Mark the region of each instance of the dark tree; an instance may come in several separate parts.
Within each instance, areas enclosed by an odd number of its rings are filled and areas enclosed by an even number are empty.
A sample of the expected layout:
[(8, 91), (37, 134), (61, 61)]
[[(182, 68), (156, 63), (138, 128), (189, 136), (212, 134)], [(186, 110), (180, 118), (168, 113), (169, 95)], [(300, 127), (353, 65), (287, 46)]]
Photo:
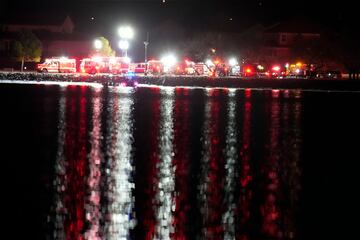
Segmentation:
[(23, 71), (24, 63), (25, 61), (32, 62), (39, 62), (41, 58), (42, 50), (42, 45), (40, 41), (36, 36), (35, 34), (28, 30), (24, 30), (19, 32), (16, 40), (12, 43), (11, 50), (11, 56), (18, 61), (21, 61), (21, 71)]

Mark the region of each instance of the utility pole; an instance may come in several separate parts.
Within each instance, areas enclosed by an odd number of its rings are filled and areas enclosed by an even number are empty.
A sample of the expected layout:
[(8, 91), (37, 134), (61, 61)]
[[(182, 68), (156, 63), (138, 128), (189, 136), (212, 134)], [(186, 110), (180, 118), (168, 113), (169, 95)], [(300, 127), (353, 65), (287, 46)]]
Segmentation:
[(147, 63), (147, 47), (149, 44), (149, 32), (147, 32), (147, 34), (146, 41), (144, 41), (145, 51), (145, 63)]
[(147, 75), (148, 68), (147, 59), (147, 47), (149, 44), (149, 32), (147, 32), (147, 34), (146, 41), (144, 41), (145, 51), (144, 57), (145, 59), (144, 58), (145, 62), (145, 75)]

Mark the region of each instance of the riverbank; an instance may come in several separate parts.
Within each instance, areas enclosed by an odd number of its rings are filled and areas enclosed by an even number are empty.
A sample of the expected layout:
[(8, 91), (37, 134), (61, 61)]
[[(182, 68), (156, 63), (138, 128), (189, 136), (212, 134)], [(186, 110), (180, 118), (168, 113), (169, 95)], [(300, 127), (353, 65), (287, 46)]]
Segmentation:
[(40, 82), (44, 81), (65, 82), (87, 82), (100, 83), (108, 85), (115, 85), (120, 84), (123, 82), (133, 82), (135, 81), (139, 84), (143, 84), (165, 86), (203, 87), (245, 88), (257, 88), (280, 89), (302, 89), (323, 90), (356, 91), (360, 91), (360, 80), (326, 79), (257, 79), (230, 77), (220, 78), (189, 76), (125, 76), (105, 74), (94, 75), (82, 74), (57, 74), (43, 73), (27, 72), (23, 73), (15, 72), (0, 72), (0, 80), (31, 81), (35, 81)]

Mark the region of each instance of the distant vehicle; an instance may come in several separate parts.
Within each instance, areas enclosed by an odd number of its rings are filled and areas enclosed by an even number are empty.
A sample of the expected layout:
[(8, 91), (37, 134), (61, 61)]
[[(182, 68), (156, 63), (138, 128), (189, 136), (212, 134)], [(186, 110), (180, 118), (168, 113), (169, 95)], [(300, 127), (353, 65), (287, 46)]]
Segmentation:
[(175, 73), (177, 75), (195, 75), (195, 62), (187, 60), (181, 62), (176, 66)]
[(151, 60), (147, 62), (147, 67), (146, 74), (156, 75), (160, 75), (164, 74), (164, 66), (162, 62), (158, 60)]
[(85, 58), (81, 60), (80, 66), (80, 70), (82, 73), (86, 73), (93, 74), (97, 73), (100, 68), (100, 64), (98, 62), (94, 61), (90, 58)]
[(99, 73), (122, 74), (126, 73), (129, 71), (130, 63), (129, 59), (122, 57), (95, 57), (91, 58), (85, 58), (81, 60), (80, 69), (81, 72), (84, 73), (94, 74)]
[(222, 77), (229, 76), (230, 72), (229, 66), (227, 66), (227, 65), (223, 63), (220, 63), (215, 65), (215, 76), (218, 77)]
[(317, 73), (316, 77), (318, 78), (331, 79), (341, 79), (342, 77), (341, 71), (327, 71), (325, 72), (321, 72)]
[(146, 63), (142, 62), (143, 63), (134, 63), (130, 64), (130, 71), (136, 74), (144, 74), (146, 70)]
[(232, 76), (240, 76), (241, 74), (241, 69), (239, 65), (234, 65), (236, 66), (231, 66), (230, 68), (229, 75)]
[(59, 73), (75, 73), (76, 71), (76, 61), (75, 59), (63, 58), (46, 58), (44, 62), (45, 63), (38, 64), (37, 67), (37, 71), (40, 72)]
[(285, 67), (282, 67), (282, 65), (274, 65), (266, 72), (268, 77), (273, 78), (284, 78), (286, 75), (286, 71)]
[(240, 73), (243, 77), (250, 78), (255, 78), (265, 76), (265, 73), (264, 68), (262, 65), (255, 63), (246, 63), (241, 66)]
[(212, 75), (212, 71), (213, 72), (211, 68), (206, 64), (202, 62), (201, 62), (194, 64), (194, 70), (196, 75), (203, 76), (208, 76)]

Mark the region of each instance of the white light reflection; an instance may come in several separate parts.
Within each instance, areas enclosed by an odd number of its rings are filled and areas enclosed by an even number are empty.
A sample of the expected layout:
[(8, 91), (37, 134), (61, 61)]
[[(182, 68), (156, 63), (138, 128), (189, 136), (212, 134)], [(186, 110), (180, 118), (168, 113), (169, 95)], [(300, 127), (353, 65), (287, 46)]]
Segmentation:
[(106, 224), (106, 239), (112, 240), (119, 239), (129, 239), (130, 232), (135, 226), (136, 222), (133, 210), (135, 202), (132, 192), (135, 186), (132, 177), (134, 170), (132, 163), (132, 137), (133, 123), (132, 119), (133, 97), (133, 92), (131, 88), (116, 88), (111, 89), (112, 96), (109, 101), (108, 111), (112, 116), (107, 123), (107, 127), (109, 133), (107, 141), (107, 151), (109, 159), (109, 164), (106, 169), (106, 172), (109, 177), (107, 184), (109, 189), (107, 195), (109, 203), (108, 208), (109, 218)]
[(235, 180), (236, 175), (235, 170), (236, 170), (235, 166), (237, 157), (237, 144), (236, 123), (235, 119), (236, 113), (236, 97), (235, 99), (236, 91), (233, 89), (229, 89), (228, 99), (228, 121), (226, 133), (226, 146), (225, 153), (226, 159), (225, 166), (226, 176), (224, 189), (226, 210), (223, 215), (222, 219), (224, 231), (224, 239), (230, 240), (231, 239), (235, 239), (235, 213), (236, 205), (234, 201), (235, 197), (234, 194), (236, 185)]
[(157, 166), (158, 172), (158, 186), (156, 198), (156, 218), (157, 222), (156, 229), (156, 233), (153, 239), (171, 239), (170, 234), (174, 231), (173, 226), (173, 213), (176, 208), (174, 199), (175, 181), (175, 170), (172, 164), (172, 160), (174, 155), (173, 148), (173, 112), (174, 92), (174, 88), (162, 88), (161, 91), (162, 96), (160, 109), (161, 113), (159, 140), (160, 160)]
[[(209, 207), (207, 198), (209, 190), (209, 181), (208, 177), (209, 167), (210, 155), (211, 143), (210, 139), (211, 129), (211, 106), (212, 104), (210, 100), (211, 87), (206, 90), (207, 99), (205, 107), (205, 119), (202, 136), (203, 138), (203, 156), (201, 160), (200, 182), (198, 187), (199, 191), (198, 196), (200, 209), (202, 216), (203, 221), (208, 218), (208, 211)], [(203, 228), (200, 236), (196, 236), (200, 239), (206, 239), (208, 235), (206, 228)]]
[(41, 85), (58, 85), (62, 87), (67, 86), (87, 86), (95, 88), (101, 88), (104, 86), (100, 83), (90, 82), (76, 82), (58, 81), (36, 81), (28, 80), (30, 81), (18, 80), (0, 80), (0, 83), (11, 84), (22, 84)]
[(89, 157), (89, 168), (88, 187), (89, 195), (87, 200), (86, 209), (86, 218), (89, 224), (89, 227), (85, 234), (85, 239), (97, 240), (101, 238), (100, 227), (101, 213), (100, 196), (101, 164), (103, 156), (101, 149), (101, 141), (102, 137), (101, 126), (102, 101), (101, 96), (101, 89), (93, 89), (93, 96), (92, 130), (90, 134), (91, 151)]
[(54, 239), (66, 239), (64, 224), (65, 216), (63, 213), (65, 208), (63, 200), (63, 196), (65, 191), (66, 182), (65, 173), (66, 175), (65, 157), (64, 152), (65, 140), (66, 118), (65, 120), (66, 112), (66, 99), (65, 94), (66, 88), (61, 87), (60, 92), (61, 90), (61, 96), (59, 102), (59, 111), (58, 134), (58, 148), (56, 157), (55, 168), (55, 177), (54, 181), (55, 197), (54, 203), (55, 202), (54, 211), (55, 209), (54, 232), (54, 236), (53, 234)]

